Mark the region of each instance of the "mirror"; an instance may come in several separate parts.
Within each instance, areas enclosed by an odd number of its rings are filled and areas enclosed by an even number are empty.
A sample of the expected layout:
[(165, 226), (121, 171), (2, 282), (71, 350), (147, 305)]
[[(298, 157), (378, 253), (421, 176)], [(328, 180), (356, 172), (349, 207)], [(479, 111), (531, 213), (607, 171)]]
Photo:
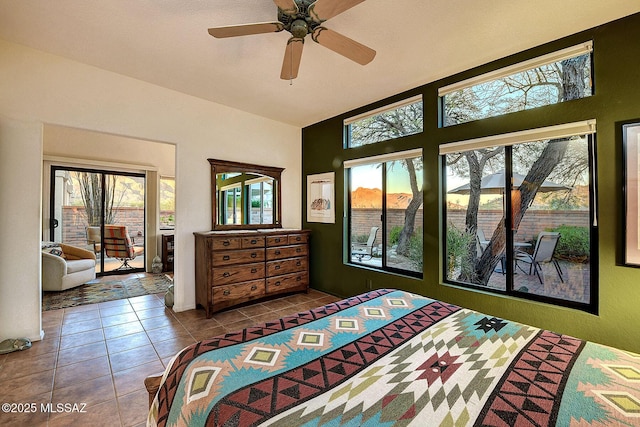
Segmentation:
[(281, 228), (281, 175), (283, 168), (212, 159), (208, 159), (211, 166), (212, 192), (212, 230), (222, 230), (276, 228)]

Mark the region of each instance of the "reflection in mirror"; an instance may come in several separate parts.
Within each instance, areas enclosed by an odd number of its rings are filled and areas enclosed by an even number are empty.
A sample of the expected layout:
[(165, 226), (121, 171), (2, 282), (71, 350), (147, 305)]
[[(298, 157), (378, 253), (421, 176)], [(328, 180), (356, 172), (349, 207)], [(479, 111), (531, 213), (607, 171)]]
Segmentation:
[(281, 202), (280, 183), (282, 168), (255, 165), (236, 162), (208, 159), (211, 165), (212, 183), (212, 226), (213, 230), (228, 229), (247, 229), (271, 227), (281, 228), (280, 200)]

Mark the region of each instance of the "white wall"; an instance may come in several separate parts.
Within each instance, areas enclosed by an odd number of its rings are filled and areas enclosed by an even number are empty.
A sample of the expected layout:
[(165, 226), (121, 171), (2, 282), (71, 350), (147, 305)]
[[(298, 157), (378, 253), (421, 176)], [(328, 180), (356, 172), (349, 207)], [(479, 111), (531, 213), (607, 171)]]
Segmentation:
[[(210, 230), (211, 206), (209, 157), (283, 167), (283, 227), (301, 227), (301, 132), (299, 128), (263, 118), (59, 57), (0, 40), (0, 116), (5, 116), (11, 124), (23, 122), (34, 123), (28, 132), (11, 132), (2, 139), (4, 159), (4, 144), (10, 144), (10, 160), (0, 160), (7, 166), (0, 169), (0, 183), (28, 175), (16, 194), (0, 192), (0, 205), (12, 204), (11, 212), (21, 212), (40, 205), (41, 193), (39, 181), (42, 168), (41, 124), (53, 124), (149, 140), (176, 144), (176, 221), (175, 309), (179, 311), (195, 307), (193, 231)], [(25, 217), (21, 228), (0, 221), (2, 240), (2, 266), (21, 265), (35, 266), (40, 264), (39, 239), (41, 208), (35, 215)], [(39, 292), (37, 283), (28, 283), (29, 293), (9, 293), (9, 298), (0, 298), (0, 312), (4, 313), (6, 308), (22, 306), (28, 319), (39, 319)], [(10, 318), (0, 326), (0, 340), (13, 335), (22, 327), (16, 319)], [(24, 251), (5, 252), (5, 242), (23, 242)], [(0, 297), (14, 284), (3, 279), (0, 283)], [(105, 156), (109, 156), (110, 147), (104, 146)]]
[(154, 166), (160, 176), (175, 176), (175, 149), (174, 145), (104, 133), (88, 131), (79, 129), (53, 125), (45, 125), (43, 132), (43, 154), (47, 156), (62, 157), (67, 157), (85, 160), (97, 160), (112, 163)]

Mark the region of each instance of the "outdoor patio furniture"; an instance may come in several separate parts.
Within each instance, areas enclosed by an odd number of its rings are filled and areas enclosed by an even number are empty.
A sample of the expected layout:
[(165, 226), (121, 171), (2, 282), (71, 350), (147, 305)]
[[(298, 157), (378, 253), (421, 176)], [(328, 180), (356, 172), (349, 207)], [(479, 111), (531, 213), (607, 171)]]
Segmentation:
[(366, 244), (358, 243), (352, 243), (351, 254), (352, 258), (356, 257), (358, 262), (362, 262), (365, 258), (370, 260), (373, 256), (373, 250), (374, 244), (377, 234), (379, 227), (375, 227), (371, 227), (370, 233)]
[(93, 248), (94, 253), (97, 255), (101, 252), (101, 237), (100, 233), (101, 233), (99, 226), (86, 226), (87, 244)]
[(543, 283), (543, 276), (540, 263), (547, 263), (552, 262), (561, 281), (564, 283), (562, 272), (559, 264), (557, 260), (554, 256), (557, 245), (560, 238), (560, 233), (556, 232), (546, 232), (544, 231), (539, 233), (535, 248), (533, 254), (531, 255), (523, 251), (518, 251), (516, 254), (516, 265), (524, 272), (523, 268), (518, 266), (519, 261), (529, 265), (529, 269), (528, 274), (532, 275), (534, 271), (542, 285)]
[(104, 225), (104, 248), (106, 256), (119, 259), (122, 263), (116, 270), (127, 270), (135, 268), (128, 263), (144, 252), (144, 247), (139, 247), (134, 245), (129, 234), (127, 226), (123, 225)]
[(486, 238), (484, 233), (482, 229), (478, 228), (477, 227), (476, 234), (476, 242), (477, 256), (480, 257), (486, 248), (488, 246), (489, 242)]

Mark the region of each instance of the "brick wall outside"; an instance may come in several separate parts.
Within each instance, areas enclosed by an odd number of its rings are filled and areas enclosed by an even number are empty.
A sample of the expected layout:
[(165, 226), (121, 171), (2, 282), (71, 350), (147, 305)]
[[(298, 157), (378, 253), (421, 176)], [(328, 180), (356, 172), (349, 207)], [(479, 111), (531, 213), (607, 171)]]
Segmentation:
[[(565, 211), (549, 210), (527, 210), (518, 230), (518, 240), (524, 241), (533, 240), (539, 232), (549, 228), (554, 228), (561, 225), (568, 225), (584, 227), (589, 227), (589, 212), (574, 210)], [(353, 209), (352, 214), (352, 221), (353, 235), (368, 235), (372, 226), (381, 227), (380, 217), (381, 209)], [(488, 239), (502, 217), (502, 210), (480, 210), (478, 217), (478, 224)], [(454, 224), (459, 230), (464, 230), (466, 209), (457, 210), (449, 209), (447, 213), (447, 221)], [(389, 232), (393, 226), (404, 226), (404, 209), (390, 209), (388, 213)], [(423, 213), (422, 209), (417, 212), (416, 221), (417, 227), (423, 224)], [(381, 239), (380, 233), (377, 239)]]
[[(74, 245), (84, 246), (87, 244), (86, 233), (86, 218), (83, 207), (69, 206), (64, 206), (61, 224), (63, 228), (63, 242)], [(135, 237), (139, 233), (144, 234), (144, 208), (130, 208), (122, 207), (117, 209), (115, 220), (116, 224), (127, 225), (130, 235)], [(161, 218), (174, 215), (174, 211), (160, 211)]]

